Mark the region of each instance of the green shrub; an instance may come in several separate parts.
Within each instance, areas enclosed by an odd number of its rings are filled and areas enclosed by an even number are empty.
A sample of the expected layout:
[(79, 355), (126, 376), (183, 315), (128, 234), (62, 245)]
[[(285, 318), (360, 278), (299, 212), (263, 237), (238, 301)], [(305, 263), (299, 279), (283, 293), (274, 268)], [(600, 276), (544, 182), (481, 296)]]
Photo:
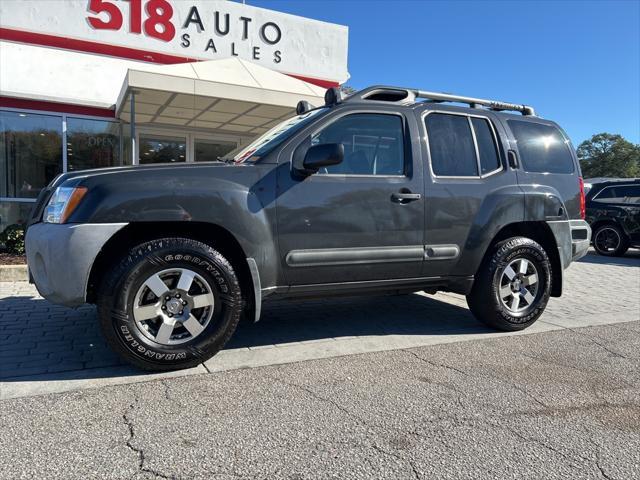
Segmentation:
[(22, 255), (25, 253), (24, 235), (24, 225), (14, 224), (7, 227), (0, 235), (0, 244), (3, 244), (6, 252), (11, 254)]

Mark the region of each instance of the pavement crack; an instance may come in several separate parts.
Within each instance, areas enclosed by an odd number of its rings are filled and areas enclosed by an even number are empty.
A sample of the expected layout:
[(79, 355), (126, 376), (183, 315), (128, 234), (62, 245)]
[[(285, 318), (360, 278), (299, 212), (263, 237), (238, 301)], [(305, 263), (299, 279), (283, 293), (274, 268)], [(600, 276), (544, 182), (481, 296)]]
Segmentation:
[(334, 400), (319, 395), (311, 389), (305, 386), (298, 384), (285, 381), (277, 377), (270, 376), (273, 380), (302, 391), (306, 393), (315, 399), (332, 405), (339, 410), (362, 425), (366, 427), (371, 428), (367, 421), (355, 414), (338, 403)]
[[(630, 359), (627, 356), (610, 348), (600, 341), (598, 341), (599, 337), (582, 332), (582, 328), (576, 328), (561, 326), (563, 325), (553, 324), (554, 325), (559, 326), (576, 334), (587, 338), (594, 344), (598, 346), (613, 356), (626, 359)], [(546, 323), (551, 323), (550, 321)]]
[(605, 470), (601, 465), (600, 454), (600, 445), (595, 442), (592, 438), (588, 438), (588, 440), (595, 448), (595, 459), (594, 461), (595, 465), (599, 471), (601, 476), (606, 480), (614, 480)]
[[(539, 405), (544, 408), (548, 408), (548, 406), (527, 390), (517, 384), (516, 383), (494, 375), (486, 374), (491, 378), (500, 382), (509, 384), (516, 390), (522, 393)], [(433, 362), (418, 355), (413, 350), (403, 350), (403, 351), (428, 364), (436, 367), (440, 367), (452, 370), (466, 376), (471, 376), (471, 374), (453, 366), (442, 363)], [(461, 398), (459, 396), (458, 400), (458, 404), (462, 406)], [(452, 388), (455, 391), (460, 394), (461, 392)]]
[(134, 445), (135, 433), (134, 423), (131, 417), (132, 412), (134, 411), (138, 403), (138, 398), (134, 396), (134, 400), (125, 411), (122, 416), (124, 423), (127, 428), (129, 436), (128, 437), (126, 443), (127, 448), (136, 454), (138, 461), (138, 473), (148, 473), (153, 475), (158, 478), (173, 480), (178, 477), (167, 475), (147, 467), (145, 464), (146, 458), (144, 449), (138, 447)]
[(439, 367), (447, 369), (452, 370), (465, 376), (470, 376), (469, 373), (457, 368), (453, 366), (442, 363), (437, 363), (429, 360), (418, 355), (414, 351), (407, 349), (401, 350), (409, 354), (423, 362), (435, 367)]
[(385, 455), (390, 456), (399, 460), (404, 463), (408, 464), (412, 471), (413, 475), (416, 480), (420, 480), (421, 477), (414, 463), (410, 460), (405, 458), (398, 454), (391, 452), (387, 451), (378, 445), (376, 444), (371, 444), (371, 447), (375, 450)]

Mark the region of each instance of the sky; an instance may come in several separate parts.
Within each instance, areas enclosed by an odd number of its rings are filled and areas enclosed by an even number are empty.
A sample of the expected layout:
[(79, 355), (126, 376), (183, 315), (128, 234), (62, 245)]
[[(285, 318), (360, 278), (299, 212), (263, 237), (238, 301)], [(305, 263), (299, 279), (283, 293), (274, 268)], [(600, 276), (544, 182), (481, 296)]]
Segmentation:
[(640, 143), (640, 0), (582, 1), (465, 1), (269, 0), (246, 0), (246, 4), (349, 26), (349, 54), (348, 67), (351, 77), (347, 84), (358, 89), (375, 84), (395, 85), (533, 105), (540, 116), (556, 121), (566, 130), (576, 147), (584, 140), (599, 132), (619, 133), (634, 143)]

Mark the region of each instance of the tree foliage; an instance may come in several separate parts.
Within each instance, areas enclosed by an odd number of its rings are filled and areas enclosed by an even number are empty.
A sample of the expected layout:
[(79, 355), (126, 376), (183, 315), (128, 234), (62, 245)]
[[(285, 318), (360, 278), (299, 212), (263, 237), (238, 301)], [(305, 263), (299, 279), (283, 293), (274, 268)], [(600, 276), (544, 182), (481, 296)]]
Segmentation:
[(629, 178), (640, 176), (640, 145), (631, 143), (618, 134), (598, 133), (580, 144), (577, 150), (577, 154), (580, 161), (583, 177), (587, 178), (604, 177)]

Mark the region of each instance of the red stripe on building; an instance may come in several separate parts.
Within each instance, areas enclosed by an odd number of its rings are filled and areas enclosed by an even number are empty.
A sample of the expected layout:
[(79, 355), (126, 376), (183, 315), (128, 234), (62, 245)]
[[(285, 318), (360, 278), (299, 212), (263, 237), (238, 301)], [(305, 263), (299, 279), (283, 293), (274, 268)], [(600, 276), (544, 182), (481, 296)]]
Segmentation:
[[(40, 33), (31, 32), (2, 27), (0, 27), (0, 40), (4, 40), (36, 45), (58, 48), (83, 52), (161, 64), (175, 64), (202, 61), (199, 59), (136, 49), (132, 48), (112, 45)], [(324, 88), (339, 86), (339, 82), (336, 82), (291, 74), (287, 75)]]
[(0, 96), (0, 107), (12, 108), (24, 110), (33, 110), (72, 114), (113, 118), (115, 117), (115, 111), (111, 109), (85, 106), (55, 102), (21, 99), (14, 98), (10, 97)]

